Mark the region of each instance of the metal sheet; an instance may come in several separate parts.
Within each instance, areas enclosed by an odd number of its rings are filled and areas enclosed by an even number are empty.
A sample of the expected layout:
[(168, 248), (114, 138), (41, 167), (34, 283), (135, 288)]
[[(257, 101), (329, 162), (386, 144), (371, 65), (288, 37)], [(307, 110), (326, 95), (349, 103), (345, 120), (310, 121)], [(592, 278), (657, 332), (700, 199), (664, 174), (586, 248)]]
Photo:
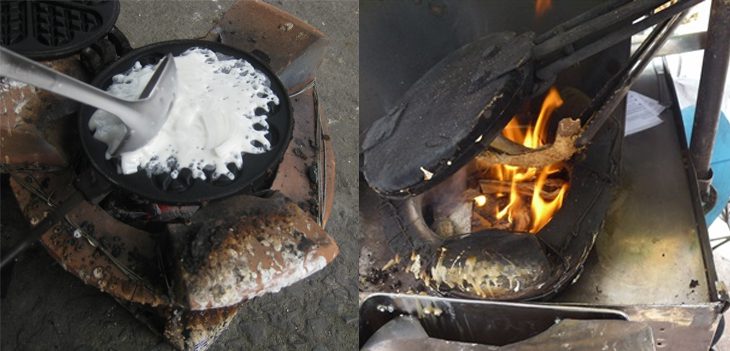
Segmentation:
[(698, 305), (655, 305), (651, 306), (645, 305), (623, 306), (618, 308), (628, 314), (631, 321), (644, 322), (651, 326), (654, 332), (655, 346), (657, 350), (705, 351), (709, 349), (720, 319), (721, 302)]
[[(690, 186), (694, 186), (688, 179), (678, 132), (671, 109), (667, 109), (661, 116), (663, 122), (658, 126), (626, 138), (623, 147), (622, 173), (613, 204), (607, 216), (603, 232), (599, 234), (593, 252), (586, 263), (584, 271), (578, 282), (558, 297), (560, 302), (625, 305), (644, 304), (689, 304), (706, 303), (716, 300), (711, 298), (700, 239), (697, 228), (702, 219), (695, 216)], [(672, 103), (665, 82), (654, 74), (651, 66), (642, 76), (634, 89), (644, 95), (657, 97), (665, 106)]]
[(607, 309), (525, 303), (514, 303), (444, 298), (427, 296), (396, 294), (372, 294), (362, 304), (360, 310), (360, 339), (362, 344), (377, 330), (390, 320), (401, 315), (410, 315), (418, 318), (425, 331), (432, 337), (441, 339), (493, 345), (504, 345), (520, 341), (534, 336), (544, 331), (561, 319), (628, 320), (627, 316), (620, 311)]
[(571, 350), (579, 351), (608, 350), (655, 351), (652, 329), (647, 324), (634, 322), (609, 320), (561, 320), (540, 334), (527, 340), (503, 346), (494, 346), (446, 340), (429, 337), (422, 328), (418, 320), (412, 317), (398, 317), (388, 323), (375, 334), (361, 350), (366, 351), (419, 351), (425, 349), (439, 351), (565, 351), (568, 344)]

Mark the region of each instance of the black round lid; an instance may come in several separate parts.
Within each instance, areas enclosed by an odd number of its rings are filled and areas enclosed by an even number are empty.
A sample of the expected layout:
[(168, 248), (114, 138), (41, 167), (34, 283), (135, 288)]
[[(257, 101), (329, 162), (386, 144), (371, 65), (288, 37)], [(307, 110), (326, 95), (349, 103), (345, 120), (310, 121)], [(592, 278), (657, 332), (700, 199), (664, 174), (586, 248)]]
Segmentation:
[(423, 192), (460, 168), (491, 143), (513, 116), (518, 106), (530, 93), (532, 66), (528, 63), (533, 45), (531, 33), (516, 36), (512, 33), (495, 33), (468, 44), (453, 52), (432, 68), (409, 89), (396, 107), (374, 122), (367, 131), (362, 144), (362, 172), (369, 185), (376, 191), (385, 197), (402, 198)]
[(120, 3), (115, 0), (78, 1), (2, 0), (0, 4), (0, 44), (5, 47), (27, 57), (35, 59), (54, 59), (72, 54), (90, 45), (109, 32), (116, 22), (120, 9)]

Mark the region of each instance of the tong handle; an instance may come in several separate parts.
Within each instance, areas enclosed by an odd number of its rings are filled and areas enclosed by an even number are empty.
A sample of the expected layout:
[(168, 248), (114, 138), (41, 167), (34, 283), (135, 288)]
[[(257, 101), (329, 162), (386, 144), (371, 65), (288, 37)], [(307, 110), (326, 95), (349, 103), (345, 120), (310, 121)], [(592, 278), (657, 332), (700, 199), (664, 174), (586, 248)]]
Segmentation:
[(30, 231), (27, 236), (23, 238), (21, 242), (15, 246), (7, 253), (3, 255), (0, 261), (0, 268), (4, 267), (34, 243), (40, 239), (45, 233), (55, 225), (63, 220), (68, 213), (86, 199), (84, 197), (80, 192), (76, 191), (65, 200), (34, 227)]
[(553, 53), (561, 51), (567, 46), (572, 45), (580, 40), (595, 34), (626, 23), (631, 23), (663, 4), (667, 0), (637, 0), (627, 2), (623, 0), (618, 2), (610, 2), (605, 5), (600, 5), (586, 13), (557, 26), (546, 34), (538, 37), (533, 53), (536, 59), (543, 59)]
[[(533, 47), (533, 57), (538, 63), (539, 67), (536, 71), (536, 75), (540, 80), (551, 81), (557, 73), (588, 57), (619, 43), (633, 35), (659, 23), (663, 22), (697, 4), (703, 0), (679, 0), (656, 13), (647, 15), (647, 12), (655, 10), (658, 6), (667, 2), (664, 0), (635, 0), (575, 26), (564, 33), (554, 35)], [(581, 46), (580, 42), (589, 37), (599, 37)], [(564, 54), (569, 48), (571, 53), (566, 55)]]
[(631, 57), (629, 61), (601, 90), (593, 101), (591, 106), (581, 116), (581, 120), (587, 120), (583, 132), (574, 144), (578, 147), (587, 146), (624, 98), (633, 84), (637, 80), (656, 52), (665, 42), (687, 13), (683, 12), (658, 25)]
[(7, 253), (2, 255), (0, 262), (0, 268), (4, 267), (34, 243), (40, 239), (48, 230), (65, 219), (66, 215), (84, 201), (89, 201), (96, 205), (112, 190), (112, 185), (108, 180), (101, 176), (87, 164), (87, 168), (74, 179), (75, 191), (59, 204), (52, 204), (52, 209), (48, 215), (34, 227), (30, 231), (27, 236)]
[(535, 44), (540, 44), (562, 33), (564, 33), (582, 24), (616, 9), (633, 0), (606, 0), (586, 11), (556, 26), (550, 30), (537, 36), (534, 41)]

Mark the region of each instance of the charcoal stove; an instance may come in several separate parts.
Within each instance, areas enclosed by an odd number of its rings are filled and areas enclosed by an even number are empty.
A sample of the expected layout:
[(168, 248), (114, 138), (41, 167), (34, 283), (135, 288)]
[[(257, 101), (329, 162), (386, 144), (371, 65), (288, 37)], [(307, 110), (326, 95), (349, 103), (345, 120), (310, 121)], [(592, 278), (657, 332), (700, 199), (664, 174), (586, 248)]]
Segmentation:
[[(575, 160), (573, 170), (581, 169), (580, 162), (592, 163), (583, 175), (571, 174), (571, 184), (562, 207), (537, 236), (494, 231), (444, 239), (433, 227), (428, 208), (430, 192), (438, 191), (460, 175), (456, 170), (466, 167), (475, 153), (450, 158), (454, 162), (427, 166), (416, 186), (417, 172), (395, 171), (391, 182), (382, 181), (377, 172), (368, 172), (367, 153), (364, 158), (364, 178), (371, 186), (361, 186), (360, 195), (364, 241), (360, 259), (361, 292), (361, 343), (368, 339), (378, 328), (404, 314), (417, 317), (430, 336), (449, 340), (504, 345), (520, 340), (511, 336), (531, 337), (547, 329), (523, 310), (539, 306), (605, 308), (626, 313), (626, 320), (649, 324), (653, 329), (653, 346), (703, 350), (708, 348), (726, 301), (724, 290), (715, 273), (699, 203), (693, 169), (689, 164), (676, 109), (661, 116), (669, 123), (643, 135), (639, 146), (634, 138), (623, 139), (624, 107), (620, 106), (601, 127), (583, 159)], [(400, 113), (414, 83), (443, 58), (465, 44), (504, 30), (542, 32), (575, 15), (605, 4), (582, 2), (556, 2), (550, 15), (528, 21), (513, 20), (535, 18), (533, 1), (517, 2), (507, 10), (492, 4), (442, 2), (427, 3), (396, 2), (385, 6), (368, 2), (361, 4), (362, 51), (370, 54), (362, 63), (361, 129), (374, 129), (387, 136), (375, 119)], [(601, 86), (619, 71), (629, 57), (628, 42), (623, 42), (561, 72), (553, 83), (559, 90), (573, 87), (591, 98), (601, 94)], [(661, 72), (661, 66), (653, 66), (642, 74), (634, 88), (643, 93), (654, 83), (662, 88), (647, 93), (676, 108), (670, 77)], [(476, 307), (479, 302), (453, 299), (466, 297), (474, 299), (516, 301), (489, 305), (495, 308), (513, 308), (494, 322), (485, 317), (473, 319), (459, 312), (461, 303)], [(481, 288), (469, 281), (478, 267), (488, 271), (491, 263), (494, 273)], [(556, 279), (546, 267), (550, 267), (550, 253), (560, 257), (558, 265), (565, 268)], [(409, 130), (425, 155), (430, 138), (423, 138), (416, 126)], [(363, 145), (366, 152), (376, 146), (366, 133)], [(673, 174), (672, 180), (652, 181), (658, 174)], [(665, 212), (682, 213), (660, 224)], [(443, 270), (454, 272), (452, 281), (443, 280)], [(473, 144), (480, 143), (479, 132), (468, 136)], [(485, 326), (486, 330), (474, 331), (472, 323)], [(538, 247), (550, 247), (550, 252), (543, 256)], [(395, 39), (385, 32), (404, 33)], [(442, 127), (438, 132), (447, 135), (452, 130)], [(427, 160), (420, 155), (412, 158), (417, 162)], [(551, 316), (566, 319), (565, 314), (555, 313)], [(526, 268), (521, 281), (518, 268)], [(659, 163), (672, 169), (655, 169)], [(429, 299), (409, 294), (436, 296)], [(570, 242), (579, 250), (566, 248)], [(442, 172), (453, 164), (454, 171)]]
[[(4, 82), (2, 93), (2, 127), (3, 171), (9, 173), (9, 184), (23, 212), (48, 252), (62, 267), (85, 282), (110, 295), (178, 349), (205, 349), (226, 329), (242, 302), (268, 292), (275, 292), (325, 267), (337, 254), (337, 245), (324, 230), (334, 199), (334, 158), (326, 126), (322, 122), (313, 78), (326, 46), (324, 35), (315, 28), (268, 4), (242, 0), (227, 11), (203, 42), (181, 41), (134, 50), (117, 28), (90, 25), (88, 19), (98, 19), (93, 11), (80, 14), (82, 26), (68, 28), (65, 32), (75, 46), (53, 52), (44, 63), (87, 82), (95, 75), (100, 85), (116, 62), (129, 62), (176, 45), (203, 45), (233, 52), (245, 51), (281, 77), (280, 93), (289, 95), (291, 107), (285, 104), (280, 111), (290, 111), (295, 124), (274, 129), (272, 142), (282, 144), (275, 166), (244, 182), (251, 185), (234, 189), (226, 182), (199, 184), (189, 179), (151, 178), (143, 181), (152, 193), (110, 180), (99, 163), (92, 166), (75, 140), (87, 132), (74, 121), (80, 105), (25, 86)], [(3, 45), (22, 43), (19, 39), (6, 43), (7, 25), (23, 19), (24, 9), (36, 5), (22, 2), (17, 6), (3, 1), (3, 39)], [(78, 24), (77, 12), (50, 9), (52, 17), (67, 14), (72, 25)], [(79, 40), (86, 31), (107, 29), (105, 33), (94, 32), (91, 42)], [(108, 1), (96, 5), (119, 10), (118, 2)], [(89, 110), (81, 108), (81, 116), (88, 118)], [(8, 241), (3, 244), (3, 256), (9, 248)], [(79, 4), (74, 9), (95, 5)], [(282, 30), (278, 24), (290, 24)]]

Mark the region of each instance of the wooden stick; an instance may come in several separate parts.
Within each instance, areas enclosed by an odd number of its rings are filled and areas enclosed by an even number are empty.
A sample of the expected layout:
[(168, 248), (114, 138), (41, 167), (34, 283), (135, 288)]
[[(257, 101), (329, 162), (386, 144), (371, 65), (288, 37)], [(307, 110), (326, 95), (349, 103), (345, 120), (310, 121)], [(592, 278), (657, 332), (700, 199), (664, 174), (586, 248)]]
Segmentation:
[[(479, 183), (481, 192), (484, 194), (492, 194), (503, 193), (507, 194), (511, 192), (511, 182), (495, 180), (480, 180)], [(548, 178), (539, 195), (546, 200), (553, 200), (559, 193), (565, 181), (558, 178)], [(535, 187), (535, 182), (520, 182), (516, 184), (517, 192), (522, 196), (532, 197)]]
[(582, 132), (579, 119), (564, 118), (559, 123), (557, 131), (556, 139), (554, 143), (537, 149), (531, 149), (522, 153), (514, 155), (491, 150), (484, 151), (474, 159), (480, 168), (485, 168), (490, 165), (499, 164), (503, 164), (522, 167), (543, 167), (570, 159), (578, 150), (575, 146), (575, 141)]
[(514, 231), (522, 232), (526, 232), (529, 230), (531, 221), (531, 216), (530, 212), (529, 207), (525, 206), (519, 206), (513, 211), (512, 216), (514, 226), (513, 227)]
[[(471, 231), (476, 231), (484, 229), (487, 229), (492, 227), (492, 223), (487, 219), (480, 214), (476, 209), (472, 214), (472, 224), (473, 230)], [(473, 229), (476, 228), (476, 230)]]

